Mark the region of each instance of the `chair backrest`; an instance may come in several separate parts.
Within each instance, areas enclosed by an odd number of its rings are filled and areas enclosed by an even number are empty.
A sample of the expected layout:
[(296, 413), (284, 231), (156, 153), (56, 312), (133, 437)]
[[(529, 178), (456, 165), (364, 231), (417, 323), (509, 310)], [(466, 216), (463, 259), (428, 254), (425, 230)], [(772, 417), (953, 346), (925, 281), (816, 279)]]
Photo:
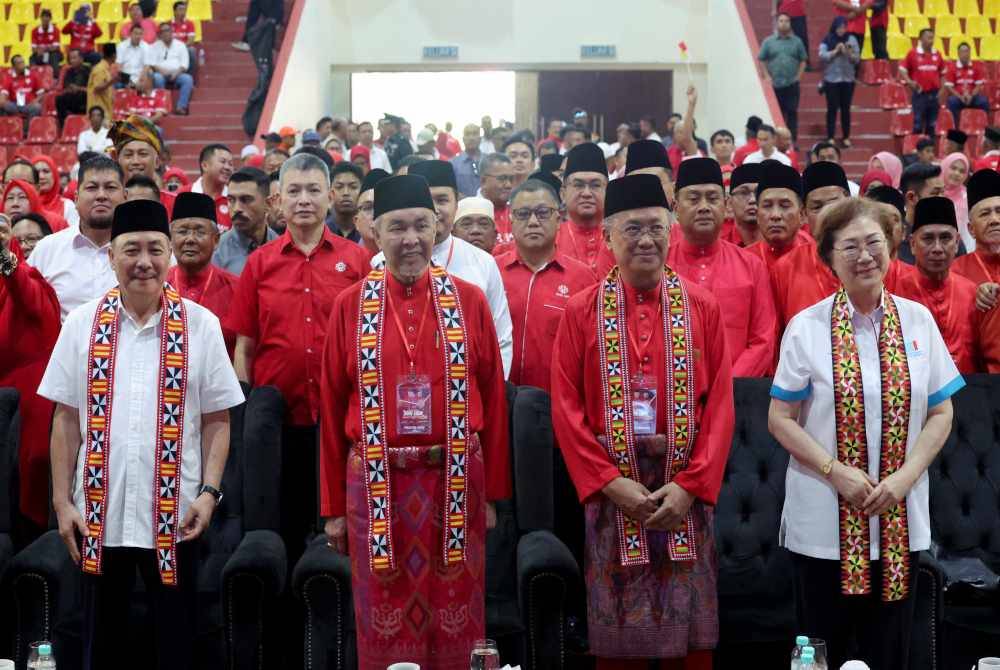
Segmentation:
[(59, 142), (64, 143), (76, 143), (80, 134), (88, 127), (88, 120), (86, 116), (82, 115), (73, 114), (66, 116)]
[(42, 88), (49, 90), (54, 86), (55, 80), (52, 66), (48, 65), (32, 65), (29, 70), (38, 77)]
[(947, 16), (939, 16), (936, 21), (935, 28), (935, 35), (944, 38), (954, 38), (961, 35), (962, 31), (960, 23), (957, 17), (949, 15)]
[(55, 142), (58, 136), (58, 124), (55, 118), (44, 116), (31, 118), (28, 131), (27, 142), (33, 144), (51, 143)]
[(69, 174), (77, 160), (76, 144), (54, 144), (49, 150), (49, 154), (56, 163), (58, 169), (61, 174)]
[(1000, 376), (980, 375), (966, 375), (966, 387), (953, 396), (954, 419), (953, 429), (940, 453), (929, 469), (930, 485), (930, 515), (933, 540), (948, 553), (978, 557), (995, 569), (1000, 565), (1000, 430)]
[(936, 125), (936, 133), (942, 136), (955, 127), (955, 120), (950, 110), (945, 107), (940, 108)]
[(0, 143), (0, 171), (6, 168), (8, 160), (7, 147)]
[(907, 154), (915, 152), (917, 143), (922, 139), (926, 137), (925, 135), (917, 134), (907, 134), (904, 138), (902, 146), (902, 153)]
[(890, 124), (890, 130), (894, 136), (901, 137), (913, 133), (913, 113), (911, 109), (899, 109), (893, 111)]
[(518, 525), (522, 532), (537, 530), (553, 530), (554, 521), (553, 484), (553, 457), (554, 441), (549, 393), (531, 386), (519, 386), (515, 397), (512, 412), (513, 473), (514, 493)]
[(948, 0), (924, 0), (924, 5), (923, 12), (925, 16), (942, 18), (950, 16), (951, 12), (949, 5)]
[(285, 407), (283, 399), (276, 386), (255, 387), (249, 394), (242, 417), (242, 427), (233, 426), (233, 433), (239, 427), (243, 445), (242, 482), (242, 509), (244, 531), (267, 529), (278, 531), (280, 527), (280, 506), (278, 502), (280, 489), (282, 422)]
[(977, 15), (966, 18), (965, 23), (965, 34), (970, 38), (982, 38), (990, 36), (994, 34), (990, 24), (989, 18), (981, 15)]
[(988, 116), (986, 112), (980, 109), (971, 108), (967, 108), (962, 110), (960, 117), (960, 129), (970, 135), (980, 135), (984, 133), (988, 120)]
[(893, 12), (895, 16), (903, 17), (920, 16), (920, 9), (916, 0), (896, 0), (893, 7)]
[(20, 428), (19, 408), (19, 392), (11, 387), (2, 387), (0, 391), (0, 534), (12, 532), (15, 512), (18, 508), (18, 488), (17, 483)]
[[(959, 17), (970, 17), (979, 15), (979, 0), (955, 0), (954, 14)], [(992, 14), (987, 13), (987, 16), (997, 16), (997, 14)], [(990, 2), (987, 0), (987, 4)]]

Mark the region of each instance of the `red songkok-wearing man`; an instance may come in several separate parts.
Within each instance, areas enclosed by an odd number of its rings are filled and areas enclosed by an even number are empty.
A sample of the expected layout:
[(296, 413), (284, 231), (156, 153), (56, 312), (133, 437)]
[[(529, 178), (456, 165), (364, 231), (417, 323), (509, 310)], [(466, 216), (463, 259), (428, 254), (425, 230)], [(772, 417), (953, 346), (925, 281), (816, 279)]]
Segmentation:
[(685, 281), (664, 264), (669, 238), (667, 201), (656, 177), (632, 174), (610, 183), (605, 204), (605, 235), (618, 264), (603, 281), (571, 298), (553, 348), (552, 399), (553, 426), (571, 477), (586, 508), (586, 573), (590, 645), (600, 668), (648, 668), (648, 659), (681, 659), (685, 668), (711, 668), (711, 651), (718, 639), (716, 561), (710, 507), (716, 502), (730, 445), (734, 419), (731, 365), (719, 305), (709, 292)]
[[(963, 274), (977, 284), (987, 284), (995, 300), (1000, 282), (1000, 173), (989, 168), (976, 172), (968, 181), (967, 188), (970, 228), (976, 240), (976, 250), (957, 259), (953, 266), (954, 273)], [(995, 306), (982, 315), (978, 336), (985, 368), (988, 373), (1000, 373), (1000, 308)]]
[[(465, 669), (475, 640), (483, 636), (485, 604), (485, 529), (495, 525), (494, 501), (510, 496), (507, 416), (503, 368), (490, 308), (481, 290), (430, 264), (435, 235), (435, 210), (427, 181), (417, 174), (387, 178), (375, 186), (375, 229), (386, 264), (340, 294), (331, 311), (329, 335), (323, 353), (321, 480), (321, 511), (330, 548), (350, 554), (360, 670), (380, 670), (403, 657), (427, 669)], [(398, 620), (417, 607), (424, 618), (401, 627)], [(413, 504), (426, 511), (418, 520), (407, 520)]]
[(596, 144), (587, 142), (577, 145), (567, 154), (561, 196), (566, 206), (568, 218), (560, 227), (556, 242), (558, 248), (572, 258), (586, 265), (599, 276), (606, 274), (616, 263), (602, 236), (601, 225), (604, 215), (604, 197), (608, 182), (608, 174), (603, 152)]

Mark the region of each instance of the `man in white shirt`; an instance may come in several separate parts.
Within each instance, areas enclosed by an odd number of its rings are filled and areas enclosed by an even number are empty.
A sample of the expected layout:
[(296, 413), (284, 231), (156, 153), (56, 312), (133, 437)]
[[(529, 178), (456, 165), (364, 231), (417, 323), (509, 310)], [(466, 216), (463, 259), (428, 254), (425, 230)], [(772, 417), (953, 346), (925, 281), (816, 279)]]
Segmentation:
[(80, 218), (79, 225), (45, 237), (37, 243), (28, 262), (37, 269), (53, 287), (59, 300), (63, 321), (73, 309), (106, 293), (117, 282), (108, 258), (113, 212), (125, 199), (123, 172), (120, 166), (106, 155), (87, 160), (79, 169), (79, 185), (76, 205)]
[(359, 144), (369, 149), (370, 153), (370, 169), (382, 169), (391, 174), (393, 170), (387, 154), (382, 148), (374, 144), (374, 129), (371, 122), (365, 121), (358, 124)]
[(154, 87), (159, 88), (164, 88), (168, 86), (180, 90), (176, 104), (176, 113), (184, 115), (188, 114), (188, 107), (194, 84), (193, 78), (188, 72), (190, 66), (188, 50), (184, 43), (174, 39), (171, 23), (164, 22), (159, 26), (159, 40), (151, 46), (151, 57), (150, 64), (154, 73)]
[(79, 155), (85, 152), (95, 152), (100, 154), (104, 154), (107, 148), (113, 145), (108, 136), (109, 129), (104, 126), (104, 111), (102, 107), (96, 105), (90, 108), (89, 113), (90, 128), (83, 131), (78, 137), (77, 150)]
[(758, 150), (748, 155), (743, 163), (760, 163), (767, 159), (776, 160), (787, 166), (792, 167), (792, 162), (788, 155), (778, 150), (775, 145), (775, 130), (772, 126), (764, 124), (758, 129), (757, 134)]
[[(453, 167), (449, 162), (438, 160), (429, 160), (416, 163), (409, 167), (408, 174), (422, 176), (428, 181), (437, 216), (437, 233), (432, 251), (432, 262), (458, 277), (479, 287), (485, 295), (490, 306), (497, 334), (506, 379), (509, 374), (512, 357), (513, 331), (505, 290), (498, 266), (492, 256), (469, 243), (452, 235), (457, 207), (457, 183)], [(382, 267), (385, 262), (385, 254), (381, 252), (371, 260), (372, 267)]]
[(128, 38), (117, 45), (116, 52), (116, 62), (119, 66), (120, 72), (128, 76), (128, 83), (137, 83), (142, 70), (151, 64), (151, 46), (142, 40), (143, 30), (141, 25), (133, 25)]
[(122, 204), (115, 212), (110, 230), (110, 258), (116, 279), (114, 288), (75, 309), (67, 318), (39, 388), (39, 394), (56, 403), (51, 441), (53, 501), (61, 536), (73, 561), (81, 565), (84, 668), (110, 668), (119, 654), (120, 632), (127, 628), (136, 570), (140, 572), (156, 623), (155, 652), (158, 667), (193, 667), (197, 614), (198, 537), (206, 530), (219, 500), (230, 435), (229, 410), (245, 400), (228, 357), (219, 322), (211, 312), (164, 286), (171, 253), (166, 210), (158, 201), (138, 200)]

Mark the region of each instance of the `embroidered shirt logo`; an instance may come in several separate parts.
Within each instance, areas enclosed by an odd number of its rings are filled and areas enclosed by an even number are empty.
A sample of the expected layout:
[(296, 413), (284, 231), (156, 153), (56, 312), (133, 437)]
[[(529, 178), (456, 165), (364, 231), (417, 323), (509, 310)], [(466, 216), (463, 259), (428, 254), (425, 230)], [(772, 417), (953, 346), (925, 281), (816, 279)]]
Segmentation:
[(345, 271), (347, 266), (346, 265), (342, 260), (335, 265), (336, 272), (343, 272)]
[(557, 289), (557, 294), (562, 297), (568, 297), (569, 293), (569, 289), (567, 285), (564, 284), (560, 284)]

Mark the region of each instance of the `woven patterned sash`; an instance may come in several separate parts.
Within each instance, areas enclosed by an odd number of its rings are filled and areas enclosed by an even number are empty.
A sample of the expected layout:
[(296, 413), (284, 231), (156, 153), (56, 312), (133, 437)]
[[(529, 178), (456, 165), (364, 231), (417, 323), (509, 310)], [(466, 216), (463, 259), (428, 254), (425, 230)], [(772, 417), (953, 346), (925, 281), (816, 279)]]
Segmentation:
[[(617, 266), (603, 282), (598, 297), (598, 318), (599, 346), (603, 374), (602, 386), (605, 408), (605, 427), (608, 450), (623, 477), (637, 480), (634, 424), (631, 403), (631, 378), (628, 361), (627, 316), (625, 312), (624, 291)], [(661, 285), (661, 298), (665, 307), (663, 311), (663, 331), (669, 367), (665, 375), (665, 392), (668, 400), (667, 455), (665, 470), (665, 484), (687, 467), (695, 436), (692, 415), (693, 407), (689, 402), (689, 389), (693, 391), (695, 382), (691, 347), (690, 314), (687, 294), (679, 278), (669, 267), (665, 267)], [(645, 565), (650, 561), (646, 532), (639, 522), (628, 517), (620, 509), (616, 515), (621, 565)], [(694, 520), (690, 511), (678, 528), (670, 532), (668, 549), (671, 560), (696, 560), (697, 556), (694, 541)]]
[[(386, 441), (385, 391), (382, 365), (385, 277), (385, 270), (373, 270), (363, 283), (358, 324), (358, 373), (363, 441), (367, 466), (366, 490), (369, 502), (369, 554), (372, 571), (396, 568), (391, 531), (391, 480)], [(466, 461), (468, 441), (466, 418), (467, 389), (466, 336), (460, 301), (452, 280), (443, 268), (432, 265), (430, 269), (432, 293), (438, 329), (444, 335), (443, 362), (447, 384), (443, 390), (445, 395), (447, 439), (445, 461), (447, 469), (442, 542), (444, 565), (464, 562), (467, 518), (466, 501)]]
[[(833, 378), (838, 459), (842, 463), (868, 473), (868, 439), (866, 433), (864, 395), (860, 358), (856, 345), (846, 291), (841, 287), (834, 299), (831, 323)], [(911, 390), (908, 364), (898, 310), (892, 297), (885, 292), (885, 306), (878, 339), (881, 387), (881, 444), (879, 480), (883, 479), (900, 469), (905, 459), (910, 413)], [(871, 592), (869, 519), (841, 496), (838, 501), (841, 563), (841, 592), (846, 595), (863, 595)], [(882, 599), (888, 602), (905, 598), (908, 592), (909, 558), (909, 540), (905, 499), (880, 516), (880, 556), (883, 568)]]
[[(179, 295), (169, 284), (165, 284), (162, 301), (160, 360), (158, 380), (158, 416), (156, 442), (157, 454), (153, 498), (154, 537), (161, 582), (170, 586), (177, 585), (176, 556), (178, 502), (187, 373), (187, 326), (186, 311)], [(114, 380), (121, 299), (116, 287), (108, 292), (99, 305), (93, 324), (88, 357), (89, 364), (86, 454), (83, 475), (86, 518), (89, 534), (83, 541), (83, 571), (101, 575), (105, 529), (105, 517), (109, 476), (109, 459)]]

